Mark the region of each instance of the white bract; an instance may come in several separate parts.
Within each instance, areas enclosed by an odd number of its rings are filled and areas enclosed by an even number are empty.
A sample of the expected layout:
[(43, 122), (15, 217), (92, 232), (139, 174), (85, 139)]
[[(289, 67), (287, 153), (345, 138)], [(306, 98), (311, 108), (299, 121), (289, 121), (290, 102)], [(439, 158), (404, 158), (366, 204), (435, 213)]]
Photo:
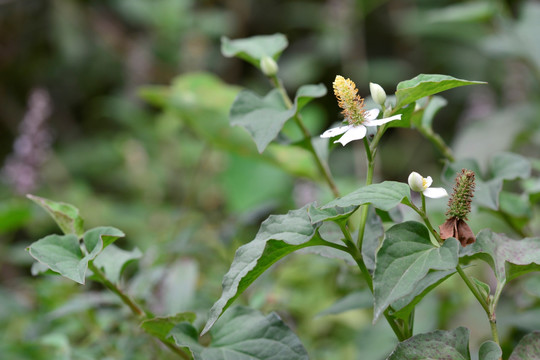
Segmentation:
[(418, 172), (412, 172), (408, 178), (408, 182), (409, 186), (413, 191), (422, 193), (425, 196), (432, 198), (441, 198), (449, 195), (444, 188), (432, 188), (430, 187), (433, 181), (429, 175), (427, 178), (422, 177)]
[(386, 94), (384, 90), (379, 84), (369, 82), (371, 83), (369, 84), (371, 96), (376, 103), (382, 106), (385, 104), (386, 98)]
[(366, 136), (367, 130), (366, 126), (379, 126), (392, 121), (401, 119), (401, 114), (392, 116), (387, 118), (377, 119), (379, 113), (378, 109), (364, 111), (364, 120), (361, 124), (347, 125), (330, 129), (324, 132), (321, 136), (323, 138), (330, 138), (338, 135), (345, 134), (333, 143), (340, 143), (344, 146), (352, 141), (362, 139)]

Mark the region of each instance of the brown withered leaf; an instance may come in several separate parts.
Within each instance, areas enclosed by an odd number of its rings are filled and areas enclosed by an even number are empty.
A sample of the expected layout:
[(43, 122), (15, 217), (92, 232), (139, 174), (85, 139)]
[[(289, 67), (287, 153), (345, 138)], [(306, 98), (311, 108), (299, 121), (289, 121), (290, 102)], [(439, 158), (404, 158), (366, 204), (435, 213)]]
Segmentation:
[(455, 218), (450, 218), (445, 221), (445, 223), (439, 226), (441, 238), (444, 240), (448, 238), (453, 237), (460, 241), (462, 246), (464, 247), (475, 242), (476, 240), (474, 233), (465, 221), (461, 219)]

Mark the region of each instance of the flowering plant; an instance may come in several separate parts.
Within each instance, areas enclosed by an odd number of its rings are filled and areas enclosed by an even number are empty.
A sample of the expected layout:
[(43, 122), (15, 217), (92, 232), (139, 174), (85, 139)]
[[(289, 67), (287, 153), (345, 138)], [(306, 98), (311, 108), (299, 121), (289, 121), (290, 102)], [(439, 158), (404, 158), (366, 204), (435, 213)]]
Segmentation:
[[(275, 314), (264, 316), (252, 309), (232, 306), (237, 299), (271, 266), (289, 254), (304, 249), (352, 263), (361, 280), (358, 290), (369, 296), (374, 323), (382, 320), (389, 325), (398, 343), (387, 353), (387, 359), (418, 359), (417, 353), (429, 359), (470, 359), (469, 332), (465, 327), (415, 334), (415, 312), (422, 299), (449, 278), (459, 277), (485, 313), (491, 339), (482, 343), (478, 351), (480, 360), (500, 359), (503, 355), (496, 319), (497, 304), (507, 283), (521, 275), (540, 270), (540, 237), (525, 237), (518, 241), (484, 228), (475, 235), (467, 223), (479, 209), (489, 209), (511, 216), (498, 208), (503, 182), (530, 176), (531, 166), (529, 159), (510, 153), (497, 154), (491, 164), (490, 177), (484, 177), (473, 161), (455, 161), (450, 148), (431, 129), (432, 112), (425, 111), (440, 92), (461, 86), (484, 84), (443, 75), (423, 74), (399, 83), (393, 96), (389, 98), (381, 86), (370, 82), (371, 95), (376, 107), (368, 110), (353, 81), (338, 75), (332, 86), (346, 124), (314, 135), (304, 123), (302, 110), (309, 102), (326, 94), (325, 85), (305, 85), (299, 88), (294, 98), (290, 99), (279, 75), (278, 59), (288, 43), (282, 34), (237, 40), (223, 39), (222, 50), (225, 55), (239, 57), (258, 67), (274, 87), (264, 98), (248, 90), (239, 92), (231, 107), (230, 115), (231, 125), (242, 127), (252, 138), (257, 151), (289, 171), (294, 172), (281, 156), (269, 157), (274, 144), (297, 150), (312, 161), (315, 170), (302, 175), (328, 187), (333, 196), (329, 201), (305, 203), (286, 214), (271, 215), (263, 222), (253, 240), (239, 247), (229, 269), (223, 279), (221, 295), (210, 309), (201, 332), (194, 313), (183, 313), (165, 317), (155, 316), (147, 311), (121, 288), (120, 277), (124, 264), (142, 256), (137, 249), (127, 253), (112, 243), (125, 235), (113, 227), (101, 227), (85, 230), (78, 210), (72, 206), (33, 196), (29, 197), (50, 213), (65, 235), (51, 235), (37, 241), (28, 248), (30, 255), (37, 260), (36, 271), (52, 271), (83, 285), (89, 276), (117, 294), (136, 316), (143, 330), (156, 337), (176, 354), (185, 359), (308, 359), (307, 351), (292, 330)], [(448, 185), (455, 176), (453, 193), (449, 198), (446, 220), (435, 227), (426, 197), (435, 203), (449, 194), (444, 188), (431, 187), (433, 179), (412, 171), (407, 179), (387, 180), (377, 178), (374, 170), (382, 137), (397, 123), (401, 127), (417, 129), (440, 150), (446, 163), (442, 178)], [(333, 146), (327, 139), (340, 136), (336, 141), (344, 146), (355, 140), (362, 140), (366, 163), (363, 184), (357, 183), (355, 190), (343, 195), (332, 175), (328, 155)], [(534, 332), (525, 337), (512, 351), (511, 359), (531, 359), (538, 355), (534, 347), (540, 344), (540, 333)], [(478, 279), (465, 267), (473, 262), (487, 264), (493, 271), (495, 278), (490, 285)], [(287, 122), (294, 123), (302, 137), (299, 141), (288, 141), (284, 129)], [(524, 232), (523, 228), (510, 220), (517, 232)]]

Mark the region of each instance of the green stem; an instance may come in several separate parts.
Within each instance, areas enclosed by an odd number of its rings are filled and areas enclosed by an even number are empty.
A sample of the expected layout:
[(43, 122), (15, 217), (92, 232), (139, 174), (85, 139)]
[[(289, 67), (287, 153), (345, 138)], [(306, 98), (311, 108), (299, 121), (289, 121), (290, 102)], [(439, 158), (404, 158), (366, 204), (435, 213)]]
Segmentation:
[[(361, 250), (362, 248), (364, 237), (365, 229), (369, 212), (369, 205), (362, 205), (361, 210), (361, 215), (359, 228), (357, 242), (357, 248)], [(374, 166), (374, 157), (371, 150), (368, 142), (366, 138), (363, 139), (366, 152), (367, 161), (367, 165), (366, 186), (372, 184), (373, 180)]]
[[(443, 241), (439, 234), (432, 225), (426, 213), (411, 202), (407, 201), (404, 201), (404, 203), (414, 210), (422, 219), (432, 235), (433, 235), (440, 245), (444, 242)], [(425, 203), (423, 202), (423, 208), (425, 208)], [(425, 201), (424, 197), (423, 201)]]
[[(324, 163), (317, 153), (311, 141), (311, 134), (303, 122), (301, 115), (297, 113), (292, 117), (301, 131), (306, 142), (309, 150), (312, 154), (316, 164), (320, 172), (323, 176), (330, 189), (335, 197), (340, 197), (340, 192), (332, 176), (329, 168)], [(274, 75), (269, 78), (275, 88), (279, 91), (284, 102), (288, 109), (293, 108), (293, 103), (286, 91), (281, 81)]]
[[(142, 320), (150, 318), (154, 316), (149, 312), (145, 312), (134, 300), (115, 284), (111, 282), (101, 270), (92, 263), (94, 262), (89, 262), (88, 266), (89, 268), (104, 286), (110, 290), (118, 296), (122, 301), (125, 304), (131, 309), (132, 313)], [(190, 360), (193, 358), (179, 347), (169, 342), (159, 339), (161, 343), (168, 347), (171, 351), (178, 355), (182, 358), (186, 360)]]
[[(346, 223), (340, 221), (339, 225), (342, 232), (345, 237), (344, 242), (348, 250), (347, 252), (351, 255), (357, 264), (360, 269), (363, 276), (372, 294), (374, 293), (373, 284), (373, 280), (370, 273), (366, 266), (362, 256), (361, 252), (355, 245), (349, 230), (348, 229)], [(398, 323), (398, 320), (392, 317), (389, 313), (389, 309), (386, 309), (383, 314), (384, 314), (385, 318), (397, 337), (399, 341), (405, 340), (409, 337)]]

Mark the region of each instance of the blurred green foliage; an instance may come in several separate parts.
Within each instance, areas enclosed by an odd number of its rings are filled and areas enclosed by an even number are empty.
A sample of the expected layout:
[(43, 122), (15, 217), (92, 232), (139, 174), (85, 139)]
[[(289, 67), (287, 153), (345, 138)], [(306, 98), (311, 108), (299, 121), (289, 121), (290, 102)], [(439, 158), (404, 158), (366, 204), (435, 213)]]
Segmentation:
[[(24, 250), (32, 241), (56, 230), (50, 219), (16, 191), (16, 183), (29, 174), (8, 175), (8, 163), (26, 162), (37, 179), (27, 191), (78, 205), (89, 228), (100, 225), (117, 226), (128, 235), (117, 243), (142, 249), (144, 258), (128, 267), (129, 291), (158, 315), (194, 310), (202, 321), (221, 289), (220, 283), (238, 246), (252, 239), (259, 224), (270, 212), (280, 213), (313, 200), (328, 201), (331, 193), (312, 180), (316, 171), (310, 157), (299, 147), (293, 155), (274, 143), (260, 156), (253, 142), (242, 128), (229, 126), (229, 108), (242, 86), (265, 93), (270, 89), (265, 79), (248, 64), (220, 55), (220, 37), (236, 38), (281, 32), (287, 36), (290, 45), (278, 62), (289, 93), (308, 82), (329, 85), (337, 73), (355, 80), (364, 95), (371, 80), (392, 91), (396, 83), (420, 73), (444, 73), (459, 78), (487, 81), (490, 85), (446, 93), (446, 110), (436, 115), (431, 126), (451, 145), (457, 159), (474, 158), (484, 171), (495, 153), (508, 150), (533, 158), (540, 152), (540, 21), (540, 6), (535, 1), (365, 0), (346, 1), (194, 0), (126, 1), (0, 0), (0, 208), (0, 354), (7, 359), (170, 359), (174, 357), (129, 320), (130, 315), (117, 300), (97, 286), (84, 289), (56, 277), (31, 277), (31, 258)], [(315, 316), (361, 285), (357, 275), (339, 261), (308, 254), (296, 254), (277, 264), (242, 296), (241, 302), (266, 311), (276, 310), (299, 335), (313, 359), (383, 359), (394, 346), (392, 334), (383, 322), (371, 328), (371, 314), (357, 309), (343, 314)], [(412, 169), (429, 175), (441, 173), (440, 152), (416, 132), (396, 127), (382, 142), (377, 178), (404, 181)], [(452, 279), (424, 299), (417, 318), (419, 332), (464, 325), (471, 329), (474, 347), (488, 336), (469, 295)], [(537, 280), (532, 277), (512, 285), (529, 291), (510, 291), (501, 301), (499, 320), (504, 347), (511, 348), (525, 332), (539, 328)], [(52, 147), (43, 146), (44, 159), (36, 161), (32, 153), (17, 157), (13, 146), (21, 135), (21, 120), (30, 114), (29, 96), (36, 87), (47, 90), (51, 112), (41, 128), (52, 137)], [(539, 213), (507, 208), (509, 197), (538, 199), (540, 164), (535, 160), (531, 179), (505, 184), (500, 206), (530, 221), (529, 234), (540, 234)], [(344, 193), (357, 188), (364, 168), (354, 152), (335, 150), (329, 161)], [(316, 134), (340, 119), (334, 97), (328, 95), (309, 104), (302, 113), (310, 130)], [(523, 220), (504, 221), (486, 209), (470, 220), (474, 232), (486, 227), (516, 235)], [(433, 205), (442, 219), (444, 202)], [(508, 304), (517, 304), (521, 312), (516, 315)], [(294, 139), (296, 129), (284, 129)]]

